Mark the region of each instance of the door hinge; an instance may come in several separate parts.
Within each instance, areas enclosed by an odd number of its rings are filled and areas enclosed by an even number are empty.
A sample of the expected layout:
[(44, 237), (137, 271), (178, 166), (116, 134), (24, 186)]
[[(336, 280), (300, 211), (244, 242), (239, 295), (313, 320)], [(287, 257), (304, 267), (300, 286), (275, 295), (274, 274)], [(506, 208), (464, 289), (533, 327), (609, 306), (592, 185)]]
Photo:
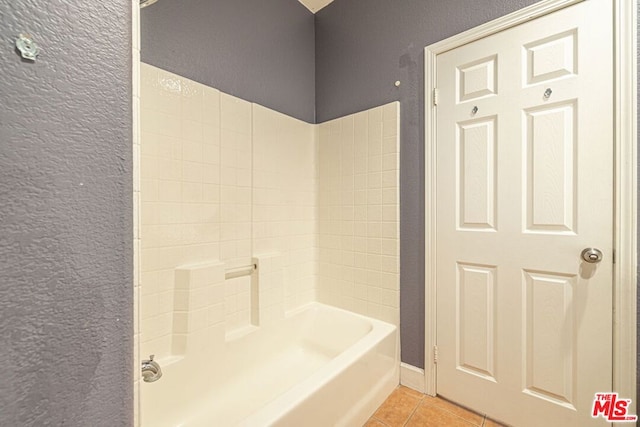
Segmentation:
[(438, 105), (439, 99), (439, 92), (437, 88), (434, 88), (433, 91), (433, 105), (436, 106)]
[(437, 364), (438, 362), (438, 348), (439, 347), (435, 346), (433, 348), (433, 358), (434, 364)]
[(616, 254), (615, 250), (612, 250), (612, 263), (615, 264), (616, 262)]

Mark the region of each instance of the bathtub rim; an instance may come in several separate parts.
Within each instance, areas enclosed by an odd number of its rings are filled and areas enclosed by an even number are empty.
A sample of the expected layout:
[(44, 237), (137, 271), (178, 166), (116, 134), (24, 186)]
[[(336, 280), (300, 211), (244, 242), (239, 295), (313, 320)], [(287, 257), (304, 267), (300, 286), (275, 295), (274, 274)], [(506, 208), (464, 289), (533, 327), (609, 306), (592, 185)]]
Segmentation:
[(372, 323), (372, 328), (367, 334), (355, 342), (351, 346), (331, 360), (321, 369), (283, 393), (277, 396), (257, 411), (249, 415), (240, 421), (239, 426), (268, 426), (274, 424), (287, 413), (309, 398), (313, 393), (333, 380), (391, 335), (395, 333), (394, 370), (386, 374), (381, 380), (387, 380), (397, 377), (399, 382), (399, 330), (397, 326), (384, 321), (337, 307), (321, 303), (316, 301), (305, 304), (286, 313), (286, 317), (291, 317), (310, 309), (317, 308), (340, 312)]

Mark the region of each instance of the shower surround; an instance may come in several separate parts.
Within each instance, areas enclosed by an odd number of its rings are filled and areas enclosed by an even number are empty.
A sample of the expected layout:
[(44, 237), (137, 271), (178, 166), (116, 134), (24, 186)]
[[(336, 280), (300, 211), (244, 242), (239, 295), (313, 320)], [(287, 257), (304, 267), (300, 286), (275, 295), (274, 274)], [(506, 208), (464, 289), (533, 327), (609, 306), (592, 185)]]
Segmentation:
[[(140, 360), (152, 354), (168, 372), (185, 369), (206, 351), (213, 364), (235, 341), (288, 318), (288, 314), (316, 300), (399, 326), (398, 128), (398, 102), (319, 125), (309, 124), (146, 64), (140, 64), (140, 187), (139, 226), (140, 286), (136, 287), (139, 321), (136, 333)], [(225, 271), (256, 264), (259, 268), (250, 275), (225, 279)], [(145, 426), (145, 395), (142, 391), (141, 422)], [(136, 387), (153, 387), (157, 385), (136, 383)], [(397, 347), (394, 373), (397, 382)]]
[(399, 149), (398, 141), (399, 103), (391, 103), (384, 106), (344, 117), (319, 125), (319, 149), (318, 154), (319, 176), (318, 197), (319, 240), (318, 301), (333, 305), (394, 324), (399, 325)]

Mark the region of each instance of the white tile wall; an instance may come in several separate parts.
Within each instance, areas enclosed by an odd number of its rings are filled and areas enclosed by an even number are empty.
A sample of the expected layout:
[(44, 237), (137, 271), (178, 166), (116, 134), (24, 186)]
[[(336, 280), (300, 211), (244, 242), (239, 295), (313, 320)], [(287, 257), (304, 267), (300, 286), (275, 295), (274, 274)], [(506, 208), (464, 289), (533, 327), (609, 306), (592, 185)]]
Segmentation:
[(257, 298), (258, 302), (257, 319), (257, 324), (263, 326), (277, 320), (284, 318), (285, 312), (285, 288), (283, 256), (280, 253), (262, 254), (254, 259), (258, 266), (257, 275)]
[(213, 345), (220, 345), (224, 342), (225, 324), (225, 293), (224, 264), (220, 262), (213, 262), (180, 267), (175, 270), (175, 285), (173, 309), (173, 324), (172, 355), (183, 355), (189, 352), (197, 352)]
[(252, 281), (256, 277), (248, 276), (244, 276), (226, 280), (224, 297), (225, 299), (225, 329), (228, 334), (253, 324), (257, 324), (257, 320), (252, 317)]
[(398, 194), (399, 182), (399, 103), (392, 103), (384, 106), (321, 124), (319, 131), (319, 245), (318, 298), (321, 301), (399, 325), (399, 214)]
[(315, 300), (317, 251), (317, 224), (316, 193), (318, 175), (315, 161), (317, 148), (314, 126), (254, 104), (253, 113), (253, 174), (253, 231), (254, 253), (259, 254), (279, 253), (282, 258), (283, 280), (285, 296), (285, 311)]
[(232, 267), (236, 267), (250, 264), (252, 255), (252, 187), (252, 107), (250, 103), (225, 94), (221, 94), (220, 102), (221, 106), (221, 150), (220, 154), (221, 168), (220, 182), (221, 194), (221, 234), (220, 239), (221, 249), (220, 258)]
[(175, 296), (175, 269), (186, 264), (209, 262), (220, 259), (221, 212), (220, 186), (220, 93), (216, 90), (143, 63), (141, 67), (141, 215), (141, 277), (142, 285), (140, 315), (141, 319), (141, 349), (143, 355), (154, 353), (160, 358), (172, 354)]
[[(315, 298), (316, 227), (315, 190), (317, 185), (315, 131), (313, 126), (223, 93), (185, 78), (146, 64), (141, 64), (141, 148), (138, 155), (141, 173), (139, 194), (141, 271), (140, 310), (140, 342), (142, 355), (155, 354), (160, 358), (171, 355), (176, 350), (175, 283), (176, 269), (186, 265), (222, 261), (227, 269), (251, 264), (254, 254), (277, 252), (281, 254), (286, 295), (285, 308), (292, 308)], [(243, 328), (252, 323), (252, 277), (242, 277), (226, 281), (224, 288), (224, 312), (226, 333)]]

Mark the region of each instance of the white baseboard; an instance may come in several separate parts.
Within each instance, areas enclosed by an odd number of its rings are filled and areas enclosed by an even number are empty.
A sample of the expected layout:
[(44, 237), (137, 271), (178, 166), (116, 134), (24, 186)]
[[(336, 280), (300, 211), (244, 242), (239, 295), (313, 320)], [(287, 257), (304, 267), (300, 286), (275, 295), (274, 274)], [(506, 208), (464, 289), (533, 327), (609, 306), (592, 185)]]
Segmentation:
[(426, 387), (425, 374), (424, 370), (408, 364), (402, 363), (400, 365), (400, 384), (407, 387), (422, 393), (426, 393)]

